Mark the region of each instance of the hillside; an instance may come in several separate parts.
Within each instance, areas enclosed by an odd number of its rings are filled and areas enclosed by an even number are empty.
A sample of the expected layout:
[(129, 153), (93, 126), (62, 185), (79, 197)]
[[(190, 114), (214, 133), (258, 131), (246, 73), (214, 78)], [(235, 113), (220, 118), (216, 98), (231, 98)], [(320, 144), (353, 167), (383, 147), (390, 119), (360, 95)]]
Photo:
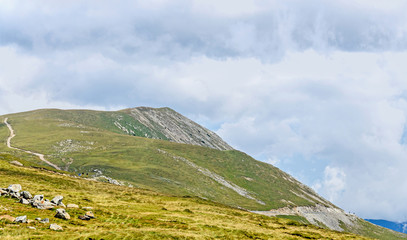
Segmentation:
[[(374, 237), (389, 235), (393, 240), (406, 237), (377, 227), (343, 211), (318, 195), (314, 191), (272, 165), (257, 161), (244, 153), (234, 150), (215, 134), (170, 109), (135, 108), (114, 112), (79, 110), (63, 110), (51, 109), (12, 114), (1, 117), (0, 138), (3, 142), (0, 146), (0, 151), (25, 160), (26, 166), (40, 165), (51, 170), (56, 170), (47, 161), (63, 171), (67, 171), (77, 176), (122, 185), (145, 189), (176, 196), (194, 196), (237, 208), (250, 210), (269, 215), (272, 208), (275, 212), (271, 215), (282, 215), (298, 217), (318, 226), (344, 231), (350, 231)], [(9, 139), (10, 129), (14, 131), (15, 136)], [(298, 206), (306, 210), (297, 211)], [(12, 148), (7, 147), (8, 140)], [(37, 156), (44, 156), (43, 161)]]
[[(70, 220), (55, 218), (55, 209), (43, 210), (19, 203), (14, 199), (4, 196), (0, 197), (0, 218), (5, 215), (13, 217), (24, 215), (33, 222), (16, 224), (4, 219), (0, 219), (0, 239), (136, 239), (280, 239), (368, 239), (353, 234), (337, 232), (318, 228), (311, 225), (297, 222), (305, 220), (298, 218), (294, 220), (283, 218), (268, 217), (251, 213), (194, 197), (177, 197), (160, 194), (146, 190), (131, 188), (66, 176), (38, 169), (14, 166), (8, 162), (16, 160), (28, 165), (28, 162), (10, 155), (0, 154), (0, 186), (6, 188), (11, 184), (21, 184), (23, 190), (29, 191), (33, 194), (41, 194), (50, 199), (57, 195), (62, 195), (64, 204), (77, 204), (79, 208), (66, 208), (66, 212), (71, 216)], [(77, 217), (87, 212), (81, 207), (91, 207), (95, 218), (87, 221), (81, 220)], [(57, 224), (62, 227), (64, 231), (54, 231), (49, 228), (50, 224)], [(41, 223), (34, 218), (49, 219), (49, 223)]]

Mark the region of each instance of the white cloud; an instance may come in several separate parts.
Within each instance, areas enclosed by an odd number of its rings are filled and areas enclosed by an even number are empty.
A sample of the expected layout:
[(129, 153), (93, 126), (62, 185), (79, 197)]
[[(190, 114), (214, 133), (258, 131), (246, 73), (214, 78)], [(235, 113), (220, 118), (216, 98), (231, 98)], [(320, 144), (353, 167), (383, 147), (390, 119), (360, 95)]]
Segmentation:
[[(210, 126), (219, 127), (218, 133), (233, 145), (260, 159), (273, 163), (316, 188), (339, 206), (371, 218), (378, 217), (400, 220), (407, 216), (404, 200), (407, 196), (407, 181), (403, 177), (406, 169), (407, 69), (407, 22), (405, 1), (394, 0), (383, 3), (364, 0), (352, 1), (295, 0), (281, 1), (169, 1), (165, 0), (143, 1), (124, 1), (120, 4), (104, 1), (73, 1), (57, 2), (44, 0), (39, 2), (2, 1), (0, 9), (0, 113), (6, 113), (46, 107), (112, 109), (142, 105), (157, 106), (169, 106)], [(388, 188), (398, 182), (399, 188)]]

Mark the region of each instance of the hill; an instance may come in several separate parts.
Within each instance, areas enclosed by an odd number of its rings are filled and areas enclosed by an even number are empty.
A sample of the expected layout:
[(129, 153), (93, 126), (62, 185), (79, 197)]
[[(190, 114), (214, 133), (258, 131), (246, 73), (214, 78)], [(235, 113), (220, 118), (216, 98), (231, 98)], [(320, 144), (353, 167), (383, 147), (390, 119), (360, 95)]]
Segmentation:
[[(114, 185), (56, 173), (35, 168), (14, 166), (8, 162), (17, 160), (25, 165), (30, 163), (7, 154), (0, 154), (0, 186), (7, 188), (10, 184), (21, 184), (22, 189), (34, 194), (41, 194), (50, 199), (57, 195), (62, 195), (64, 204), (77, 204), (80, 208), (65, 208), (71, 218), (67, 220), (55, 218), (55, 209), (43, 210), (19, 203), (14, 199), (4, 196), (0, 197), (0, 218), (5, 215), (15, 217), (25, 215), (32, 223), (12, 223), (4, 219), (0, 219), (0, 239), (7, 239), (173, 239), (305, 239), (368, 239), (360, 236), (323, 229), (291, 219), (263, 216), (194, 197), (178, 197), (161, 194), (147, 190)], [(92, 207), (95, 218), (88, 221), (77, 219), (86, 212), (82, 207)], [(64, 231), (54, 231), (49, 228), (50, 224), (57, 224), (62, 227)], [(49, 219), (49, 223), (41, 223), (34, 218)]]
[(380, 219), (364, 219), (367, 221), (374, 224), (399, 232), (403, 233), (407, 233), (407, 222), (401, 222), (403, 223), (389, 221)]
[[(112, 112), (81, 110), (68, 110), (48, 109), (5, 115), (0, 126), (0, 138), (4, 142), (0, 146), (0, 151), (25, 160), (26, 166), (41, 166), (57, 172), (61, 170), (89, 179), (103, 181), (178, 196), (193, 196), (237, 208), (255, 211), (268, 215), (282, 215), (300, 218), (315, 225), (340, 231), (349, 231), (374, 237), (389, 236), (394, 239), (404, 238), (404, 236), (379, 228), (341, 210), (289, 175), (271, 165), (258, 161), (239, 151), (234, 150), (215, 134), (168, 108), (154, 109), (145, 107)], [(9, 138), (10, 130), (16, 135)], [(6, 146), (9, 141), (11, 149)]]

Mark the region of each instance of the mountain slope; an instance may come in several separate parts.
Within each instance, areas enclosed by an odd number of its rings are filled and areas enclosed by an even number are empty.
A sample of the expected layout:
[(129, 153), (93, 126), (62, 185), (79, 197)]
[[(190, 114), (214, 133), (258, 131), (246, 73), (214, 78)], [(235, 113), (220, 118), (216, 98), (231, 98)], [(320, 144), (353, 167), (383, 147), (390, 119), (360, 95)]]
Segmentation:
[[(67, 204), (71, 203), (79, 205), (78, 209), (66, 208), (71, 217), (70, 221), (54, 218), (55, 210), (42, 210), (16, 202), (16, 200), (5, 196), (0, 197), (0, 216), (9, 215), (13, 217), (25, 215), (34, 222), (21, 224), (12, 223), (4, 219), (0, 219), (0, 239), (34, 239), (305, 239), (368, 239), (354, 234), (336, 232), (319, 228), (293, 220), (280, 218), (262, 216), (201, 199), (188, 197), (175, 197), (135, 188), (130, 188), (76, 178), (41, 170), (25, 167), (18, 167), (8, 163), (14, 159), (26, 164), (30, 163), (6, 154), (0, 154), (0, 187), (6, 187), (12, 184), (21, 184), (23, 190), (27, 190), (33, 194), (41, 194), (50, 199), (58, 194), (63, 196), (63, 203)], [(86, 212), (82, 207), (91, 207), (96, 218), (88, 221), (83, 221), (77, 218)], [(62, 226), (63, 231), (53, 231), (48, 228), (52, 222)], [(49, 218), (49, 224), (43, 224), (33, 219), (38, 218)]]
[[(268, 214), (270, 209), (277, 209), (278, 215), (301, 215), (295, 212), (285, 212), (285, 208), (307, 207), (321, 211), (317, 214), (303, 215), (302, 218), (319, 226), (367, 234), (371, 228), (375, 229), (374, 225), (367, 223), (353, 215), (349, 215), (318, 195), (314, 191), (272, 165), (257, 161), (244, 153), (234, 150), (218, 150), (222, 149), (231, 149), (220, 138), (172, 110), (166, 108), (162, 109), (137, 108), (113, 112), (78, 110), (40, 110), (3, 116), (14, 130), (16, 135), (11, 141), (12, 146), (21, 150), (11, 149), (6, 146), (9, 131), (5, 123), (0, 124), (0, 138), (4, 142), (0, 146), (0, 150), (25, 159), (30, 163), (51, 167), (36, 157), (20, 150), (43, 154), (45, 158), (63, 170), (89, 178), (147, 189), (178, 196), (195, 196), (239, 208), (260, 211)], [(381, 230), (374, 237), (389, 233)], [(204, 139), (204, 146), (199, 146), (199, 139)], [(192, 134), (192, 138), (186, 138), (188, 134)], [(178, 144), (175, 140), (185, 142)], [(212, 137), (208, 140), (204, 135)]]

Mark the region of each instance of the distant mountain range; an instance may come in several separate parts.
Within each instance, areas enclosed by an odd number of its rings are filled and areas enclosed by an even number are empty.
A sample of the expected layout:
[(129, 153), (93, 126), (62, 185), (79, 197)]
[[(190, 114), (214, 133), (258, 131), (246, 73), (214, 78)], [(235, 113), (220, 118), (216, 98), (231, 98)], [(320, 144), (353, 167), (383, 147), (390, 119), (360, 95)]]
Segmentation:
[(378, 219), (364, 219), (367, 221), (377, 225), (399, 232), (403, 233), (407, 233), (407, 222), (403, 222), (401, 223), (384, 220)]

